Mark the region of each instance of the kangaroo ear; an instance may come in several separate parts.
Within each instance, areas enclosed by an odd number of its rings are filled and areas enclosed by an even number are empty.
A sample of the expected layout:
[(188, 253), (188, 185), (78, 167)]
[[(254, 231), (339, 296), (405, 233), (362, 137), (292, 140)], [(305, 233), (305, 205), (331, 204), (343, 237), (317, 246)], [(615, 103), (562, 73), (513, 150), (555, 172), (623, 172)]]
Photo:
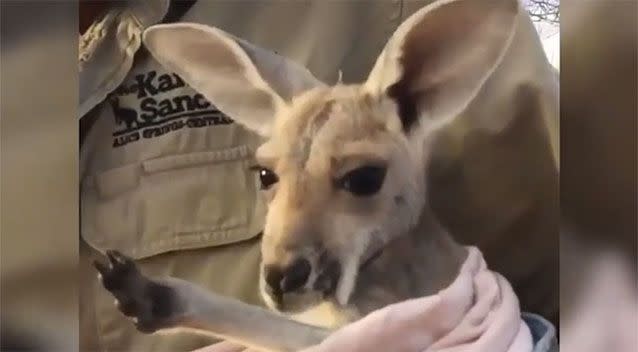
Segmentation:
[(501, 59), (513, 36), (519, 6), (517, 0), (442, 0), (425, 7), (407, 19), (393, 34), (377, 61), (365, 85), (372, 94), (386, 95), (397, 103), (404, 130), (408, 131), (419, 118), (424, 123), (445, 123), (461, 113), (478, 92)]
[(281, 56), (238, 39), (216, 28), (194, 23), (180, 23), (155, 25), (145, 30), (143, 38), (144, 44), (159, 63), (180, 76), (194, 89), (202, 94), (223, 112), (239, 123), (263, 136), (269, 136), (276, 112), (287, 105), (295, 95), (312, 88), (323, 85), (305, 68)]

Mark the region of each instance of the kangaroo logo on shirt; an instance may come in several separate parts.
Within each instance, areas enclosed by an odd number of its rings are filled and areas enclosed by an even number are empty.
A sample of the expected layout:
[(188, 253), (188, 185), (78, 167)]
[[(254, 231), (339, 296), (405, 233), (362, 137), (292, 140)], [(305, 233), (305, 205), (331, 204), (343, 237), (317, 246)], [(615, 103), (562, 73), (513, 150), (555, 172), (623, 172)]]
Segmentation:
[[(193, 92), (176, 73), (158, 75), (156, 71), (150, 71), (146, 73), (136, 75), (132, 81), (126, 82), (117, 89), (109, 100), (114, 116), (117, 130), (113, 134), (113, 147), (119, 147), (139, 140), (158, 137), (183, 128), (198, 128), (217, 125), (225, 125), (233, 123), (231, 119), (220, 111), (200, 94), (183, 94)], [(126, 97), (127, 103), (132, 97), (135, 102), (124, 107), (122, 103), (122, 97)], [(164, 94), (182, 88), (182, 95)]]
[(138, 122), (137, 120), (138, 116), (137, 112), (133, 109), (124, 108), (120, 106), (119, 100), (118, 98), (114, 98), (109, 101), (112, 107), (113, 113), (115, 117), (115, 121), (117, 125), (125, 124), (127, 130), (132, 129), (134, 125), (137, 126)]

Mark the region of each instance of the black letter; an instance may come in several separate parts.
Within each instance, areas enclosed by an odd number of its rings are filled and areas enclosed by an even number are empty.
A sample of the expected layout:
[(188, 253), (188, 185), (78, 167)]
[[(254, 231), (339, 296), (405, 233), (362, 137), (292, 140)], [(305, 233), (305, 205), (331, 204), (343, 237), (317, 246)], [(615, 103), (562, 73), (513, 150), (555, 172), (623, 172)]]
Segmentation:
[(143, 98), (147, 96), (147, 91), (152, 95), (156, 95), (159, 91), (152, 85), (152, 81), (156, 75), (156, 71), (151, 71), (144, 75), (145, 74), (136, 75), (135, 77), (138, 84), (138, 98)]

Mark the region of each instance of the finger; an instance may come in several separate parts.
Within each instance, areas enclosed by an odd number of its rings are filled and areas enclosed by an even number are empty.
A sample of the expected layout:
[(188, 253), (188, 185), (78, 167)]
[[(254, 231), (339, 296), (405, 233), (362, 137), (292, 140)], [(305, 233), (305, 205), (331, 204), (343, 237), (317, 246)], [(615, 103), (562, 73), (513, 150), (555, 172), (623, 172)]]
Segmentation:
[(94, 260), (93, 262), (93, 266), (95, 267), (99, 274), (100, 278), (101, 279), (107, 275), (109, 271), (109, 270), (106, 265), (103, 264), (97, 260)]
[(122, 255), (118, 251), (112, 250), (108, 250), (107, 249), (106, 254), (112, 266), (118, 265), (125, 264), (125, 260)]

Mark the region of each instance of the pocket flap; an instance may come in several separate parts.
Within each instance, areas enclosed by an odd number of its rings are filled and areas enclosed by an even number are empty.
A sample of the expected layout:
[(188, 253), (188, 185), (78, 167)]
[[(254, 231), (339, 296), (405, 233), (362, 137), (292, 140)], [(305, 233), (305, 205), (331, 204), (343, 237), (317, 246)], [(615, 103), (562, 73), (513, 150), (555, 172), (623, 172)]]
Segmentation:
[(83, 184), (81, 211), (81, 232), (84, 239), (96, 249), (102, 252), (108, 249), (117, 249), (130, 256), (137, 259), (171, 251), (224, 245), (256, 237), (262, 231), (264, 206), (257, 194), (257, 181), (249, 170), (251, 155), (247, 146), (239, 146), (220, 150), (165, 156), (105, 171), (93, 176), (92, 181)]

